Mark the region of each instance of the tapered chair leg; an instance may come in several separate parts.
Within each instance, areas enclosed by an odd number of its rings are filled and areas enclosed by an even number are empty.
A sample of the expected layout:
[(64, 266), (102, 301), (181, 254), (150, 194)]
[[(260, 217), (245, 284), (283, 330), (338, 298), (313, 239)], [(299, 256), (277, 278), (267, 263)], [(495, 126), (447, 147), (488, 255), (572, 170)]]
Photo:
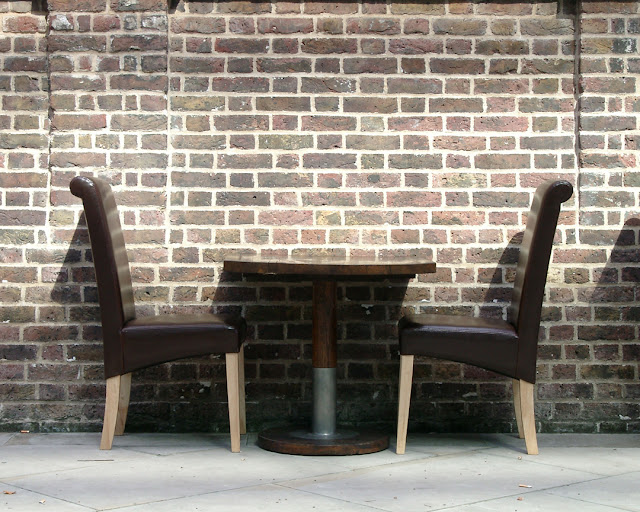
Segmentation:
[(519, 438), (524, 439), (524, 434), (522, 422), (521, 402), (520, 391), (520, 379), (513, 379), (513, 395), (515, 415), (516, 419), (517, 427)]
[(397, 454), (405, 454), (410, 401), (411, 395), (414, 355), (400, 355), (400, 361), (399, 395), (398, 404), (397, 437), (396, 450)]
[(121, 376), (107, 378), (106, 385), (106, 396), (102, 435), (100, 445), (100, 450), (110, 450), (112, 446), (113, 440), (115, 434), (120, 404), (121, 391), (122, 383)]
[(240, 426), (241, 422), (240, 417), (239, 378), (239, 363), (240, 357), (238, 353), (226, 353), (226, 369), (227, 383), (228, 405), (230, 427), (231, 447), (232, 452), (240, 452)]
[[(521, 422), (521, 431), (524, 437), (528, 455), (538, 455), (538, 450), (535, 421), (534, 402), (534, 395), (535, 385), (520, 379), (518, 397), (519, 395)], [(516, 395), (514, 386), (514, 396)]]
[(238, 371), (239, 393), (239, 405), (240, 427), (240, 434), (246, 434), (246, 411), (245, 388), (245, 380), (244, 357), (244, 346), (241, 346), (238, 354), (239, 358), (238, 363), (239, 366)]
[(115, 428), (114, 436), (120, 436), (124, 434), (130, 399), (131, 381), (132, 374), (129, 373), (124, 375), (120, 376), (120, 389), (116, 423)]

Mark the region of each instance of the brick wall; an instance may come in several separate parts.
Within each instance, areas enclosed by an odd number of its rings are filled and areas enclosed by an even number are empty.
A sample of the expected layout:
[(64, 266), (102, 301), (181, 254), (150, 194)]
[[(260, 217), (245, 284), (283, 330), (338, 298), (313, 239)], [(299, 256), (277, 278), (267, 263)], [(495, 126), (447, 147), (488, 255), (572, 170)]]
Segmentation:
[[(640, 177), (637, 168), (640, 101), (640, 8), (637, 2), (547, 1), (342, 1), (333, 3), (284, 1), (53, 0), (0, 2), (0, 429), (83, 430), (100, 428), (104, 393), (100, 325), (91, 257), (79, 202), (68, 193), (68, 181), (77, 174), (98, 174), (113, 183), (121, 210), (140, 314), (162, 311), (238, 311), (250, 324), (246, 371), (249, 427), (254, 428), (310, 416), (310, 284), (294, 280), (246, 279), (220, 271), (223, 256), (240, 251), (294, 253), (321, 252), (418, 255), (436, 260), (439, 272), (409, 281), (345, 282), (339, 285), (339, 422), (376, 424), (390, 430), (395, 422), (398, 363), (395, 325), (402, 309), (501, 317), (508, 303), (520, 239), (533, 191), (542, 180), (564, 177), (576, 185), (576, 195), (563, 206), (549, 278), (541, 334), (536, 410), (541, 431), (639, 431), (637, 292)], [(509, 380), (455, 363), (423, 359), (417, 361), (410, 427), (422, 431), (514, 431)], [(160, 366), (134, 374), (130, 429), (221, 431), (227, 429), (223, 359), (214, 356)]]

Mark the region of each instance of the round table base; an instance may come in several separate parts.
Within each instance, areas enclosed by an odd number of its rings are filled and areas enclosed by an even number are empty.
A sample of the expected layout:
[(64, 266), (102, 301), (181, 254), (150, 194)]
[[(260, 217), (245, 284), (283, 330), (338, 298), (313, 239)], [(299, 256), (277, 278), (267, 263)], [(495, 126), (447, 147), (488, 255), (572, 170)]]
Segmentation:
[(384, 450), (389, 447), (389, 436), (384, 434), (369, 432), (358, 432), (345, 429), (338, 429), (336, 433), (328, 436), (314, 434), (304, 429), (279, 428), (262, 431), (258, 436), (258, 446), (267, 450), (280, 453), (303, 455), (353, 455), (373, 453)]

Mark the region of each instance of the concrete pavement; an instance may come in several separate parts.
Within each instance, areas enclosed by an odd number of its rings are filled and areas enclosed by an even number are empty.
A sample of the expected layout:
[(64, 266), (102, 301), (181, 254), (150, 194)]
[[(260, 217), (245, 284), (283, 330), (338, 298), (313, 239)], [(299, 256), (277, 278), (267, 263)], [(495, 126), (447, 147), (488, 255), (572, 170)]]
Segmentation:
[(539, 435), (540, 456), (526, 456), (523, 442), (512, 435), (409, 435), (406, 455), (398, 456), (392, 449), (369, 455), (337, 457), (303, 457), (266, 452), (255, 445), (255, 435), (243, 436), (241, 453), (230, 453), (228, 436), (200, 434), (128, 434), (115, 440), (112, 451), (100, 451), (98, 433), (44, 434), (0, 433), (0, 510), (27, 512), (83, 512), (107, 510), (132, 512), (235, 511), (401, 512), (446, 511), (450, 512), (555, 511), (605, 512), (640, 511), (640, 435), (584, 435), (562, 434)]

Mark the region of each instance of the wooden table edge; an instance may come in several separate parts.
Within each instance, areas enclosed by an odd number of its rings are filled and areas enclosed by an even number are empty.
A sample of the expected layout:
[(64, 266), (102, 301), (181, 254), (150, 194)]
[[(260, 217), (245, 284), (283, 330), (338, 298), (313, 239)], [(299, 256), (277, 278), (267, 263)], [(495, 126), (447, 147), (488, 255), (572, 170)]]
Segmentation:
[(410, 277), (419, 274), (436, 272), (436, 266), (435, 262), (406, 263), (357, 261), (359, 260), (339, 262), (307, 262), (299, 261), (284, 262), (264, 260), (255, 261), (238, 259), (225, 259), (223, 263), (224, 272), (255, 274), (305, 275), (314, 276), (351, 276)]

